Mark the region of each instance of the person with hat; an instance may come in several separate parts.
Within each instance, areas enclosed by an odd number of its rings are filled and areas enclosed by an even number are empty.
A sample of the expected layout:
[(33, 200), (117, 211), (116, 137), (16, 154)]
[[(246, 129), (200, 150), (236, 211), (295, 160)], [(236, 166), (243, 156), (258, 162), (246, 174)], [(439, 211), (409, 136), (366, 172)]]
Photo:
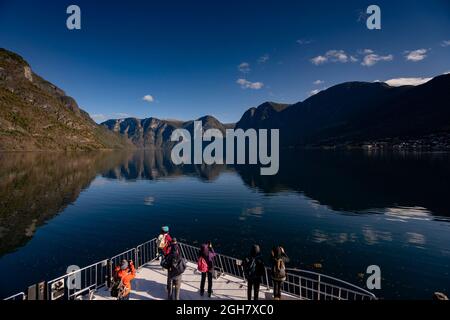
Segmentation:
[(129, 300), (130, 296), (131, 288), (131, 281), (135, 278), (136, 272), (133, 261), (122, 260), (121, 264), (120, 266), (116, 266), (115, 271), (115, 277), (118, 282), (117, 290), (118, 290), (117, 296), (118, 300)]
[(182, 275), (186, 268), (186, 263), (185, 259), (181, 256), (181, 251), (177, 242), (176, 238), (172, 238), (170, 252), (167, 256), (166, 259), (168, 269), (167, 286), (168, 300), (180, 300), (180, 291), (182, 279)]
[(159, 257), (165, 257), (169, 254), (171, 245), (172, 239), (169, 233), (169, 228), (168, 226), (164, 226), (161, 228), (161, 232), (157, 240), (158, 249), (158, 253)]

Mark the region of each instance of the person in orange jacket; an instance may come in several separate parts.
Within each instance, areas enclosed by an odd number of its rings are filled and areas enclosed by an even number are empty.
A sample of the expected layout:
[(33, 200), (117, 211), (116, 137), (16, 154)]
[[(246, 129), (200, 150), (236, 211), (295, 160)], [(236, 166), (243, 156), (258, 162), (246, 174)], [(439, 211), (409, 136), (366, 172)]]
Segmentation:
[(121, 266), (116, 266), (115, 271), (116, 276), (121, 282), (119, 289), (118, 300), (129, 300), (131, 289), (131, 282), (135, 277), (136, 272), (133, 261), (122, 260)]

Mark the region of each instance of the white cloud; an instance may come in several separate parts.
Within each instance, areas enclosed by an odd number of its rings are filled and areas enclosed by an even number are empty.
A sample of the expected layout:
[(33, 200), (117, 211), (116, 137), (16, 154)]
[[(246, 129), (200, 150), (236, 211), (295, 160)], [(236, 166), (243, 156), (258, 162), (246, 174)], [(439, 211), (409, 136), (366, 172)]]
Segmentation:
[(371, 49), (365, 49), (361, 52), (364, 54), (371, 54), (375, 52)]
[(450, 40), (445, 40), (441, 42), (441, 46), (443, 47), (447, 47), (450, 46)]
[(267, 62), (270, 58), (271, 57), (267, 54), (265, 54), (258, 59), (258, 63), (262, 64)]
[(319, 85), (324, 83), (324, 81), (322, 80), (317, 80), (312, 83), (315, 85)]
[(328, 50), (325, 55), (320, 55), (315, 57), (310, 60), (314, 65), (318, 65), (323, 64), (328, 62), (332, 62), (337, 63), (337, 62), (342, 63), (346, 63), (349, 61), (349, 57), (345, 52), (344, 50)]
[(130, 115), (126, 113), (122, 113), (118, 112), (120, 113), (114, 113), (113, 115), (116, 117), (122, 118), (126, 118), (130, 117)]
[(312, 58), (311, 61), (314, 65), (319, 65), (327, 62), (329, 60), (324, 56), (319, 56)]
[(263, 88), (264, 84), (261, 82), (251, 82), (247, 80), (243, 79), (239, 79), (235, 82), (240, 85), (242, 89), (249, 89), (258, 90), (262, 88)]
[(249, 73), (250, 71), (250, 64), (246, 62), (243, 62), (238, 66), (238, 70), (243, 73)]
[(419, 49), (418, 50), (408, 51), (404, 52), (406, 53), (405, 59), (409, 61), (416, 62), (424, 60), (427, 56), (428, 49)]
[(327, 52), (326, 55), (331, 62), (337, 62), (344, 63), (348, 62), (348, 55), (342, 50), (331, 50)]
[(410, 85), (415, 86), (423, 84), (431, 80), (433, 78), (431, 78), (412, 77), (408, 78), (396, 78), (385, 81), (385, 83), (389, 85), (390, 86), (398, 87), (399, 86)]
[(362, 63), (360, 64), (364, 66), (370, 67), (381, 61), (392, 61), (394, 57), (393, 56), (392, 54), (386, 55), (384, 56), (373, 53), (364, 56)]
[(311, 43), (312, 42), (311, 40), (303, 39), (298, 39), (296, 42), (297, 44), (302, 45), (307, 45)]
[(155, 102), (154, 101), (154, 97), (151, 95), (146, 95), (141, 99), (143, 100), (149, 103)]
[(352, 55), (351, 57), (350, 55), (350, 61), (354, 63), (354, 62), (358, 62), (358, 58)]
[(109, 118), (106, 115), (102, 114), (93, 114), (91, 115), (90, 115), (93, 120), (97, 122), (102, 122), (107, 120)]

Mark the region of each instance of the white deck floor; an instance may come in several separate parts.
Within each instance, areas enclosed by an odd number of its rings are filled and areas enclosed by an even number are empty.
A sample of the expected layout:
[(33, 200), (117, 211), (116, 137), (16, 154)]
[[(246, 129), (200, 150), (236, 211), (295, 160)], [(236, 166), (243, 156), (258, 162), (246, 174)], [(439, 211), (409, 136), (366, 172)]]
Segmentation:
[[(201, 274), (196, 270), (196, 266), (192, 263), (188, 263), (187, 269), (183, 275), (180, 296), (180, 300), (207, 300), (212, 299), (243, 300), (247, 299), (247, 284), (241, 279), (227, 275), (222, 275), (217, 279), (213, 279), (213, 294), (211, 298), (208, 298), (206, 293), (202, 298), (199, 293)], [(132, 282), (132, 291), (130, 297), (131, 300), (162, 300), (167, 299), (166, 282), (167, 284), (167, 271), (160, 267), (159, 262), (155, 261), (141, 267), (137, 272), (136, 277)], [(95, 293), (94, 300), (114, 300), (107, 289), (103, 289)], [(272, 299), (272, 292), (268, 291), (266, 287), (261, 286), (259, 297), (261, 299)]]

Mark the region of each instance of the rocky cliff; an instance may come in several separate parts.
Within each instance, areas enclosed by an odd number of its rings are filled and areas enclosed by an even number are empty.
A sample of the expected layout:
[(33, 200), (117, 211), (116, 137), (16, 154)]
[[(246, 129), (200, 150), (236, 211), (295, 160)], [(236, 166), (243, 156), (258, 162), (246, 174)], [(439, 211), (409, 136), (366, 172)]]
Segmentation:
[(55, 85), (45, 80), (33, 72), (29, 64), (20, 56), (7, 50), (0, 48), (0, 149), (9, 151), (20, 150), (32, 151), (37, 150), (86, 150), (123, 148), (132, 146), (126, 139), (96, 124), (85, 111), (79, 108), (76, 101)]

